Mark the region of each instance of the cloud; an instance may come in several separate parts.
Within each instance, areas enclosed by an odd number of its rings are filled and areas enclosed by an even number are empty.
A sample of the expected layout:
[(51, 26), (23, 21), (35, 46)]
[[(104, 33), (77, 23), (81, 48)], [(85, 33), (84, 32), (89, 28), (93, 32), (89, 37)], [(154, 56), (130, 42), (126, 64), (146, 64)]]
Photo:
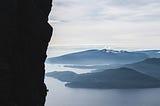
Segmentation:
[(93, 21), (97, 20), (101, 21), (102, 20), (114, 20), (133, 21), (147, 21), (160, 20), (159, 18), (160, 14), (160, 1), (158, 0), (86, 0), (88, 1), (84, 0), (54, 0), (52, 13), (51, 14), (51, 19), (58, 20), (62, 20), (68, 22), (68, 21), (72, 21), (83, 20), (81, 21), (88, 20), (93, 20)]
[(69, 44), (67, 45), (90, 44), (108, 44), (114, 47), (135, 48), (160, 48), (158, 44), (160, 37), (160, 0), (54, 0), (52, 11), (50, 15), (50, 21), (54, 28), (54, 33), (53, 38), (50, 45), (60, 44), (61, 45)]

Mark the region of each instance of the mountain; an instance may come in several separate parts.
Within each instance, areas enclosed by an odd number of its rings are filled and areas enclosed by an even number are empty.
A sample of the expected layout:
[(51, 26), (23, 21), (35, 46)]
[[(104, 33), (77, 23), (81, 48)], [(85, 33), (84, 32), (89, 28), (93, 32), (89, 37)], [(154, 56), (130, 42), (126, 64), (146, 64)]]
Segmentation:
[(149, 57), (146, 54), (142, 53), (132, 52), (124, 51), (120, 50), (122, 51), (110, 50), (104, 49), (102, 50), (90, 50), (79, 52), (63, 55), (64, 56), (55, 57), (47, 59), (47, 62), (51, 63), (64, 64), (81, 64), (85, 65), (89, 64), (87, 65), (102, 64), (124, 64), (131, 63), (143, 60)]
[(151, 58), (160, 58), (160, 50), (148, 50), (144, 51), (136, 51), (139, 53), (143, 53), (147, 55)]
[(53, 77), (60, 80), (60, 81), (69, 82), (73, 81), (74, 78), (77, 77), (77, 74), (73, 72), (67, 71), (60, 72), (56, 71), (52, 72), (46, 73), (46, 76), (51, 77)]
[[(81, 74), (77, 74), (69, 72), (53, 72), (51, 76), (51, 72), (50, 75), (50, 77), (54, 77), (62, 81), (69, 82), (65, 84), (65, 86), (75, 88), (90, 88), (107, 89), (126, 89), (141, 88), (145, 88), (160, 87), (160, 81), (157, 79), (139, 72), (135, 70), (127, 68), (119, 68), (117, 69), (113, 69), (105, 70), (102, 72), (91, 73)], [(68, 73), (69, 77), (66, 77), (66, 74)]]
[(136, 62), (138, 63), (128, 64), (124, 66), (138, 71), (142, 73), (146, 74), (150, 76), (152, 76), (156, 78), (160, 79), (160, 58), (149, 58), (147, 59), (143, 60), (145, 61)]

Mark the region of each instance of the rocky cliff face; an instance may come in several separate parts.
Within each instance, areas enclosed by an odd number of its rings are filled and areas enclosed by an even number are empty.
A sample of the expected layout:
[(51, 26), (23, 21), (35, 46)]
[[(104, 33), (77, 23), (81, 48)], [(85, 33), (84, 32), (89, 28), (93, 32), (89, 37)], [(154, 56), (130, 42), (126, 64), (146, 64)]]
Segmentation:
[(48, 22), (48, 15), (51, 8), (52, 0), (24, 0), (26, 1), (18, 0), (4, 0), (0, 2), (0, 8), (1, 14), (0, 18), (1, 28), (0, 33), (1, 37), (0, 42), (0, 84), (1, 84), (0, 89), (0, 106), (43, 106), (45, 101), (46, 89), (44, 82), (44, 72), (45, 74), (44, 66), (44, 62), (46, 58), (46, 50), (52, 34), (52, 29)]

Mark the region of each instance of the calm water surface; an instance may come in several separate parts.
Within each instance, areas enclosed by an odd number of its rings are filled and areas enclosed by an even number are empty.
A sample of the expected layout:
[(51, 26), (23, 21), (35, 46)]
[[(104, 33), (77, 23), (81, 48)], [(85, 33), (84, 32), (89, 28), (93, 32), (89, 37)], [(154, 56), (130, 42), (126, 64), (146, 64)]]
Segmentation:
[[(148, 89), (140, 89), (126, 90), (110, 89), (106, 90), (92, 89), (79, 89), (69, 88), (64, 86), (65, 83), (53, 78), (47, 77), (46, 76), (45, 81), (49, 89), (49, 92), (47, 98), (46, 106), (160, 106), (160, 88)], [(75, 71), (79, 73), (89, 72), (89, 70), (83, 71), (80, 70), (82, 69), (77, 70), (73, 69), (64, 68), (63, 65), (47, 65), (46, 69), (48, 70), (46, 71), (59, 71), (57, 70), (64, 71)]]

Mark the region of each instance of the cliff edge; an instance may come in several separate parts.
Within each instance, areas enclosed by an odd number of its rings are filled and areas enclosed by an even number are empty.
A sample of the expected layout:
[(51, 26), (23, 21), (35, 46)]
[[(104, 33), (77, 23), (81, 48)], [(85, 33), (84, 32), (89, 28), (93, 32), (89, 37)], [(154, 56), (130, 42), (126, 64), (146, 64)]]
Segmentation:
[(52, 33), (52, 27), (48, 23), (48, 16), (51, 9), (52, 4), (52, 0), (24, 0), (26, 1), (18, 0), (4, 0), (0, 2), (0, 23), (1, 27), (0, 34), (1, 35), (0, 42), (0, 73), (0, 106), (44, 106), (46, 93), (47, 91), (46, 87), (44, 83), (44, 72), (45, 74), (44, 64), (46, 57), (46, 52)]

